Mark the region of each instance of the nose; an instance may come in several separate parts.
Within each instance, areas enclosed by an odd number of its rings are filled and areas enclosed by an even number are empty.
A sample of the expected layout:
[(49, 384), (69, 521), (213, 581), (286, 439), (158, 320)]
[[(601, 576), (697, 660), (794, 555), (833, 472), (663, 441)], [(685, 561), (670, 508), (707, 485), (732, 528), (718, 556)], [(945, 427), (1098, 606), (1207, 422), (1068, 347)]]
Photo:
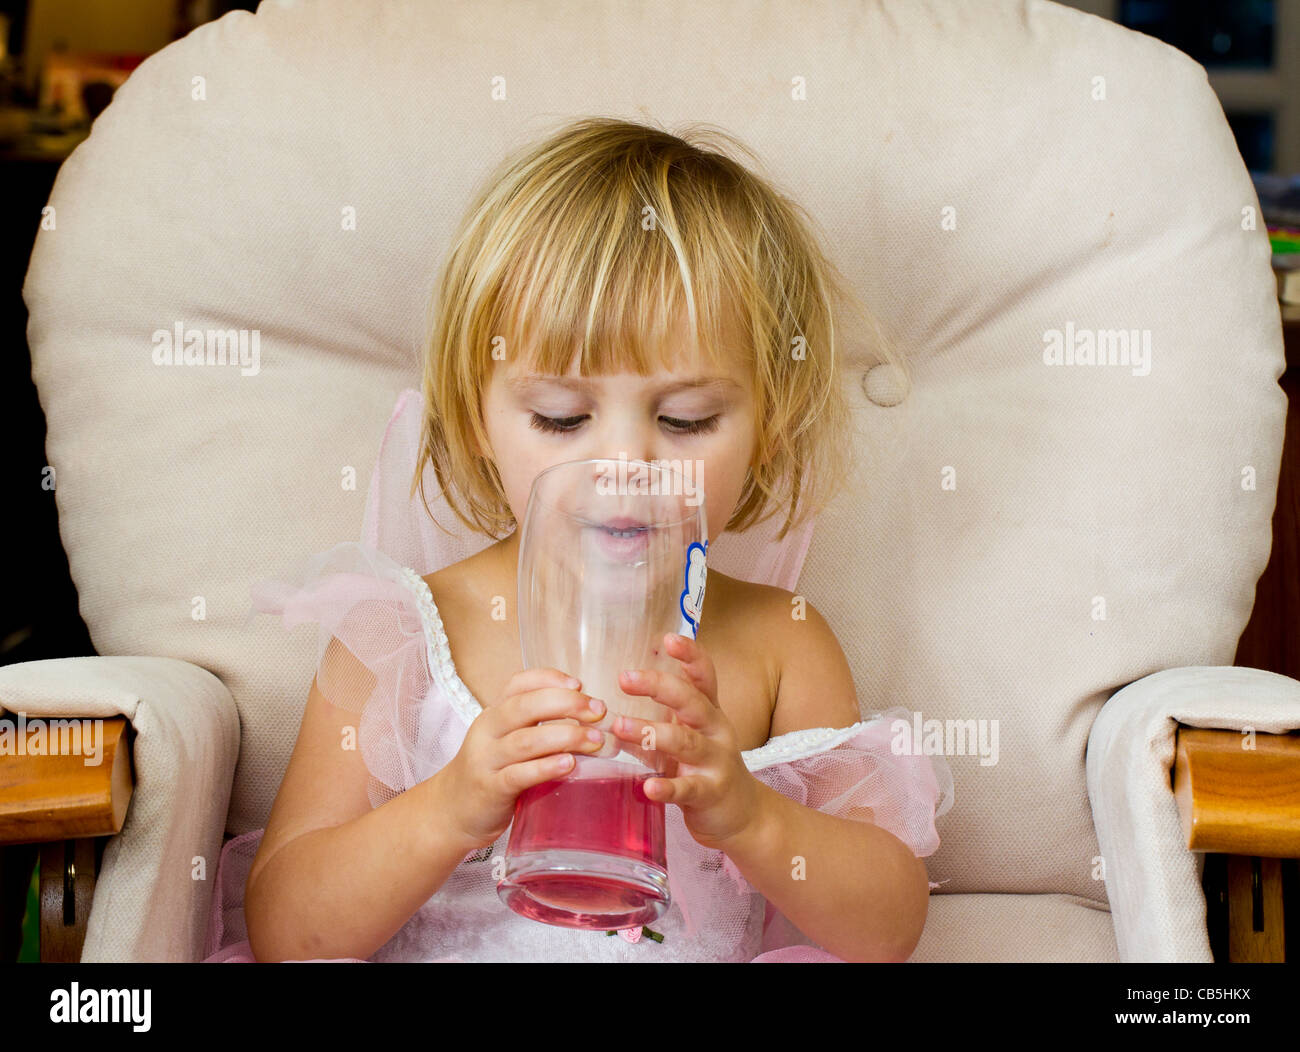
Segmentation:
[(628, 455), (626, 450), (616, 450), (612, 455), (607, 453), (592, 456), (596, 462), (592, 464), (591, 479), (595, 493), (615, 492), (617, 487), (625, 485), (627, 481), (627, 466), (642, 460), (653, 463), (657, 459), (652, 455), (636, 457)]
[(594, 459), (599, 457), (601, 462), (591, 465), (595, 493), (616, 494), (616, 503), (601, 507), (606, 517), (628, 514), (634, 518), (637, 507), (634, 488), (650, 483), (650, 478), (641, 476), (629, 477), (628, 465), (637, 461), (653, 462), (668, 453), (658, 448), (652, 426), (626, 416), (607, 418), (606, 425), (590, 436), (591, 441), (584, 455)]
[(602, 458), (615, 461), (654, 460), (667, 455), (667, 451), (659, 449), (660, 438), (655, 433), (653, 424), (625, 417), (608, 420), (607, 425), (591, 436), (592, 441), (585, 455), (592, 458)]

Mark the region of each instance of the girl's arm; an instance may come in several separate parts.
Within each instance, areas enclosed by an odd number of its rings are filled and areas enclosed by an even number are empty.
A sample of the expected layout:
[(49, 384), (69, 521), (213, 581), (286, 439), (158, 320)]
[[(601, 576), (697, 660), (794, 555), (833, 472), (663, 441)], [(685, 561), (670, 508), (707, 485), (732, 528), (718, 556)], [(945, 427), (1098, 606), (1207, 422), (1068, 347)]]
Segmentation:
[[(851, 818), (831, 815), (797, 803), (761, 782), (760, 807), (749, 831), (723, 850), (750, 883), (807, 935), (833, 954), (847, 961), (906, 961), (920, 940), (928, 909), (929, 881), (925, 866), (900, 839), (871, 822), (873, 815), (867, 807)], [(831, 627), (810, 603), (804, 603), (804, 617), (793, 620), (789, 595), (782, 592), (783, 600), (775, 604), (765, 638), (780, 641), (781, 674), (771, 722), (772, 736), (810, 727), (848, 727), (861, 719), (851, 670)]]
[(808, 936), (837, 957), (852, 962), (908, 960), (919, 941), (928, 911), (929, 883), (924, 865), (898, 837), (873, 824), (830, 815), (799, 804), (759, 781), (760, 805), (754, 820), (745, 831), (719, 846), (751, 885)]
[[(313, 679), (299, 735), (247, 882), (244, 907), (248, 939), (258, 961), (303, 960), (345, 957), (364, 959), (372, 955), (439, 889), (462, 859), (476, 848), (444, 822), (445, 781), (437, 774), (374, 809), (367, 796), (368, 772), (358, 750), (343, 745), (355, 741), (357, 715), (327, 702)], [(340, 645), (332, 644), (326, 660), (340, 663), (352, 678), (338, 677), (332, 681), (355, 683), (368, 695), (374, 677)]]
[(245, 915), (251, 950), (258, 961), (308, 960), (345, 957), (366, 959), (389, 940), (445, 881), (474, 846), (459, 840), (437, 817), (445, 812), (438, 774), (362, 816), (336, 826), (305, 833), (281, 847), (259, 872), (256, 884), (250, 876), (245, 901)]

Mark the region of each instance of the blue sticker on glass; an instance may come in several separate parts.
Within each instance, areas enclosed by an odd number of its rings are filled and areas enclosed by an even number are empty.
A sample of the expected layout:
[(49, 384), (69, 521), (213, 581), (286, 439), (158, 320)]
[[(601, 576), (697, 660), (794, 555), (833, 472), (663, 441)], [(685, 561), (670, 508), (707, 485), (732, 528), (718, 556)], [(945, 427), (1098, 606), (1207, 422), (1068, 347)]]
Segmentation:
[(682, 620), (677, 634), (693, 639), (697, 638), (706, 584), (706, 558), (708, 541), (701, 542), (693, 542), (688, 546), (684, 578), (684, 587), (679, 598), (679, 604)]

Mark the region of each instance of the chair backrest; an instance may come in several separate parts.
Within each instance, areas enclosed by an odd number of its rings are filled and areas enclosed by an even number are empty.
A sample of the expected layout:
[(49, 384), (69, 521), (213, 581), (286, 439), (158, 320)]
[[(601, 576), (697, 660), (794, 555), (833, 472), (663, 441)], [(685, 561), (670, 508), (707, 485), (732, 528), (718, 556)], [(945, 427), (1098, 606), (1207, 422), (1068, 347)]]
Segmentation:
[[(181, 657), (217, 673), (239, 702), (244, 738), (227, 827), (235, 834), (264, 825), (296, 733), (316, 646), (307, 628), (287, 637), (269, 618), (242, 629), (250, 582), (360, 533), (369, 471), (399, 390), (416, 385), (426, 303), (451, 232), (479, 178), (510, 148), (593, 111), (674, 125), (707, 119), (741, 136), (824, 228), (830, 252), (916, 367), (916, 387), (897, 405), (860, 332), (843, 333), (861, 474), (820, 522), (798, 588), (837, 629), (867, 714), (900, 703), (932, 721), (972, 721), (973, 741), (947, 741), (958, 788), (929, 869), (944, 891), (1055, 891), (1105, 903), (1083, 771), (1087, 736), (1097, 710), (1120, 685), (1169, 666), (1230, 663), (1267, 558), (1283, 430), (1282, 345), (1268, 250), (1248, 175), (1202, 67), (1161, 42), (1044, 0), (758, 4), (677, 0), (648, 4), (266, 2), (254, 14), (233, 12), (147, 59), (132, 75), (61, 170), (51, 198), (57, 227), (40, 232), (25, 287), (35, 378), (48, 422), (61, 531), (86, 622), (100, 653)], [(256, 376), (228, 366), (161, 365), (164, 335), (242, 329), (259, 338)]]

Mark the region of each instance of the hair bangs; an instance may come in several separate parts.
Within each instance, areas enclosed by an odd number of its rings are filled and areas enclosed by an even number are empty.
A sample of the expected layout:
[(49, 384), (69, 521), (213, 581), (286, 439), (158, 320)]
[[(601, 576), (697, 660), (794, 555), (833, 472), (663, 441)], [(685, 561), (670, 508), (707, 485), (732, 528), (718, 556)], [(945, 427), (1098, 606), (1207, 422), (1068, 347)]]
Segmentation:
[(746, 340), (736, 330), (736, 288), (724, 288), (706, 258), (684, 258), (673, 250), (672, 238), (650, 236), (617, 204), (625, 195), (615, 192), (604, 208), (576, 223), (565, 223), (563, 214), (528, 239), (532, 251), (503, 277), (494, 306), (507, 321), (503, 325), (507, 356), (531, 373), (564, 375), (574, 368), (579, 376), (631, 373), (646, 376), (660, 369), (672, 371), (707, 365), (715, 368), (736, 367), (735, 349)]
[(424, 354), (425, 423), (411, 489), (423, 488), (425, 465), (431, 465), (452, 512), (473, 529), (499, 537), (517, 525), (490, 457), (480, 401), (496, 365), (508, 362), (529, 372), (550, 376), (702, 371), (748, 378), (754, 394), (755, 451), (744, 489), (725, 529), (740, 532), (782, 510), (787, 513), (778, 537), (826, 503), (849, 473), (851, 419), (839, 379), (845, 334), (897, 367), (905, 389), (911, 385), (906, 363), (821, 249), (815, 223), (800, 206), (739, 160), (753, 153), (727, 132), (696, 123), (679, 135), (645, 124), (601, 117), (580, 119), (509, 156), (484, 183), (462, 219), (430, 307), (429, 341)]

